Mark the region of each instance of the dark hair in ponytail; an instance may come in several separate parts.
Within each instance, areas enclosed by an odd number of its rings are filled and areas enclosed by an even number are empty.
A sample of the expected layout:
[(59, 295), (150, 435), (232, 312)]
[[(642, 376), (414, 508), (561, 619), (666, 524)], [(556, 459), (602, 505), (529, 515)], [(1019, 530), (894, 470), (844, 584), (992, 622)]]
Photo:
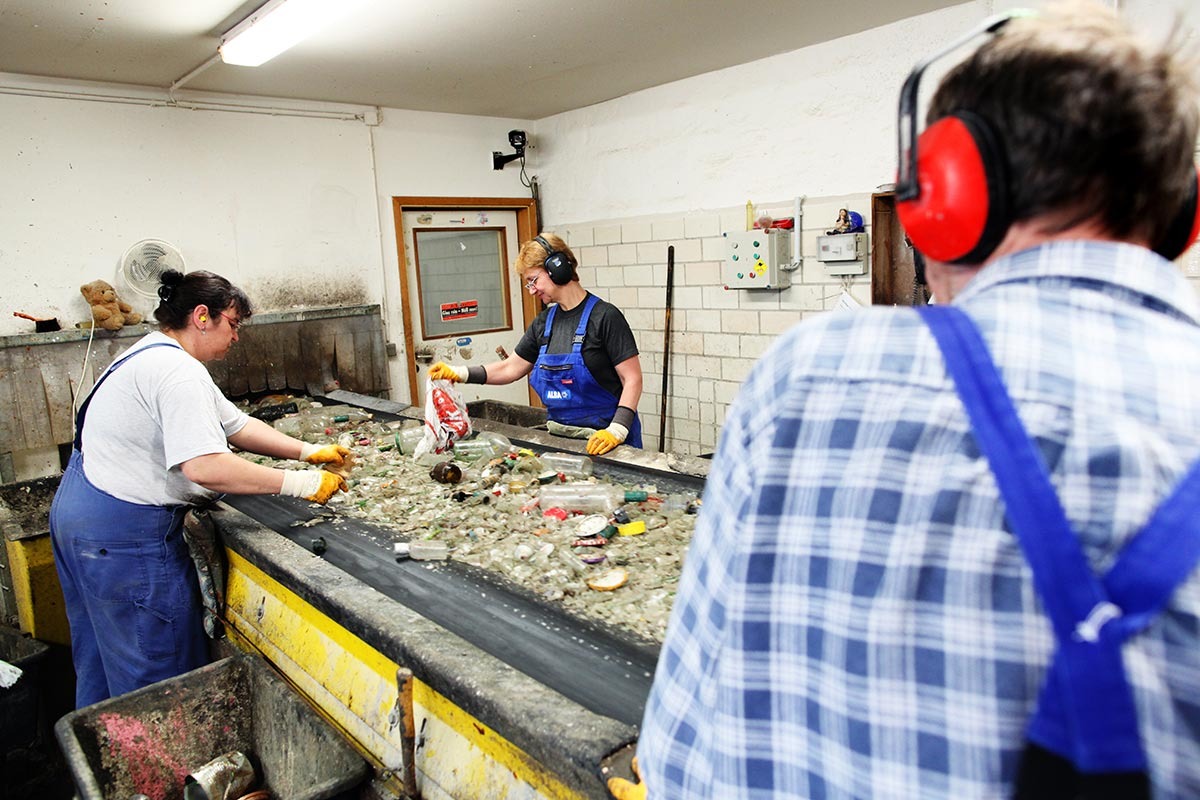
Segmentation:
[(252, 315), (252, 307), (246, 294), (223, 277), (207, 271), (195, 271), (185, 275), (175, 270), (167, 270), (161, 274), (158, 295), (161, 301), (153, 315), (163, 328), (170, 330), (183, 330), (192, 311), (199, 305), (206, 305), (212, 314), (216, 314), (231, 308), (242, 321)]

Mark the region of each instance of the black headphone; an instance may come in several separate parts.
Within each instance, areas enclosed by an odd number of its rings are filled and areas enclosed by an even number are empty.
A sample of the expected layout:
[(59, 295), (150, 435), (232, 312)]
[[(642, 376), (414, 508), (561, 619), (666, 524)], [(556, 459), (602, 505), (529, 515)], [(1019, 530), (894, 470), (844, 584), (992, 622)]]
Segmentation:
[[(1018, 11), (990, 19), (918, 64), (909, 75), (900, 93), (898, 128), (898, 173), (896, 189), (897, 213), (914, 247), (932, 259), (948, 263), (978, 264), (985, 260), (1002, 241), (1012, 221), (1008, 206), (1009, 178), (1002, 140), (989, 120), (966, 110), (941, 118), (918, 136), (916, 114), (919, 79), (930, 64), (978, 36), (996, 33), (1014, 18), (1029, 13)], [(1177, 211), (1162, 241), (1154, 244), (1154, 251), (1168, 260), (1175, 260), (1200, 236), (1200, 170), (1182, 207)]]
[(557, 285), (565, 285), (571, 281), (574, 273), (575, 261), (568, 253), (556, 250), (539, 234), (533, 241), (542, 246), (546, 252), (546, 256), (543, 265), (553, 283)]

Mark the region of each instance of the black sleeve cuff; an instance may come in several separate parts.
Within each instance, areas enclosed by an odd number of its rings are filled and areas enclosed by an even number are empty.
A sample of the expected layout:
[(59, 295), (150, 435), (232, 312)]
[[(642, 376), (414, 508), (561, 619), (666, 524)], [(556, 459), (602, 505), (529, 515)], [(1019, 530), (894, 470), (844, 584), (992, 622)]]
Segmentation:
[(468, 374), (466, 383), (471, 384), (487, 384), (487, 377), (486, 368), (480, 364), (475, 366), (468, 366)]
[(610, 423), (620, 424), (627, 429), (631, 429), (636, 416), (636, 412), (628, 407), (622, 406), (618, 406)]

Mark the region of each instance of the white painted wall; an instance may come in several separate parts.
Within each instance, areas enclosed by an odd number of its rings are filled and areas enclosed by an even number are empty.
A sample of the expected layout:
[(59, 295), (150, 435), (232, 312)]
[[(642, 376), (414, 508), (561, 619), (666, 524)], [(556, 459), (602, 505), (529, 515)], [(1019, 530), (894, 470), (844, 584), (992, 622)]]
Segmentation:
[[(844, 286), (859, 302), (870, 302), (870, 273), (842, 282), (814, 259), (816, 235), (832, 225), (838, 207), (860, 211), (870, 225), (870, 193), (895, 179), (898, 92), (913, 65), (1000, 10), (1029, 5), (1019, 0), (975, 0), (848, 37), (659, 87), (536, 122), (535, 168), (542, 187), (545, 227), (563, 235), (580, 258), (583, 284), (623, 308), (639, 343), (646, 387), (639, 407), (649, 448), (658, 445), (664, 346), (666, 251), (673, 244), (676, 260), (666, 434), (668, 450), (693, 454), (713, 450), (727, 408), (746, 374), (776, 336), (805, 317), (835, 308)], [(744, 229), (746, 200), (778, 217), (790, 215), (791, 197), (805, 194), (804, 263), (788, 290), (725, 291), (718, 270), (724, 253), (720, 231)], [(1164, 37), (1181, 20), (1185, 26), (1200, 27), (1200, 4), (1183, 0), (1125, 0), (1121, 9), (1151, 36)], [(930, 68), (921, 87), (924, 102), (955, 59), (952, 55)], [(1189, 277), (1200, 278), (1199, 246), (1180, 260)]]
[(513, 129), (532, 130), (531, 121), (383, 109), (381, 125), (373, 129), (377, 169), (381, 264), (384, 293), (384, 317), (390, 339), (396, 343), (399, 353), (391, 362), (391, 398), (406, 403), (410, 397), (404, 349), (399, 282), (400, 267), (392, 202), (392, 197), (413, 196), (463, 197), (525, 197), (530, 193), (519, 181), (519, 162), (512, 162), (502, 170), (493, 170), (491, 155), (493, 151), (510, 152), (507, 133)]
[[(0, 188), (0, 278), (4, 283), (0, 335), (31, 331), (33, 324), (10, 316), (13, 309), (60, 319), (66, 326), (89, 317), (78, 286), (98, 278), (110, 281), (137, 310), (148, 316), (155, 304), (122, 289), (116, 270), (125, 248), (143, 238), (163, 238), (181, 247), (190, 269), (211, 269), (243, 287), (260, 311), (359, 303), (382, 303), (388, 334), (402, 346), (396, 249), (390, 202), (391, 195), (525, 196), (515, 166), (493, 172), (490, 152), (507, 148), (507, 130), (530, 127), (522, 121), (386, 110), (375, 127), (365, 122), (145, 105), (155, 91), (1, 77), (0, 84), (73, 96), (31, 96), (0, 92), (0, 153), (6, 154)], [(403, 352), (391, 362), (392, 384), (398, 397), (408, 396)], [(264, 105), (262, 98), (238, 98), (237, 102)], [(312, 110), (347, 108), (313, 105)]]
[[(378, 123), (145, 106), (144, 99), (162, 91), (60, 85), (75, 98), (18, 96), (4, 90), (14, 76), (0, 76), (0, 278), (4, 283), (0, 335), (28, 331), (31, 324), (9, 316), (16, 309), (73, 322), (87, 315), (77, 286), (98, 277), (115, 282), (117, 260), (128, 245), (143, 237), (161, 237), (181, 245), (191, 268), (212, 268), (245, 287), (262, 310), (357, 302), (382, 303), (389, 338), (402, 346), (397, 253), (391, 196), (526, 196), (515, 165), (493, 172), (490, 151), (506, 150), (508, 129), (531, 131), (530, 171), (542, 181), (545, 227), (562, 232), (580, 250), (586, 284), (608, 293), (632, 317), (649, 365), (644, 412), (657, 413), (665, 276), (665, 247), (677, 245), (679, 324), (697, 328), (675, 344), (680, 369), (677, 442), (692, 453), (710, 449), (741, 377), (773, 337), (802, 316), (827, 310), (842, 288), (808, 261), (793, 288), (781, 293), (725, 293), (715, 284), (720, 230), (741, 226), (745, 202), (785, 215), (795, 194), (808, 195), (806, 250), (838, 205), (851, 204), (866, 215), (869, 192), (895, 178), (895, 98), (911, 64), (1014, 0), (972, 0), (964, 4), (778, 56), (670, 84), (536, 122), (383, 109)], [(1200, 28), (1200, 5), (1186, 0), (1123, 0), (1121, 9), (1159, 35), (1174, 27), (1177, 13), (1186, 27)], [(391, 362), (393, 397), (407, 397), (406, 352)], [(142, 105), (92, 96), (106, 93), (138, 96)], [(1184, 257), (1189, 274), (1200, 276), (1200, 253)], [(849, 286), (860, 300), (867, 294), (868, 275)], [(208, 98), (262, 105), (262, 98)]]
[(555, 224), (727, 207), (753, 200), (787, 198), (797, 194), (820, 196), (869, 190), (896, 177), (896, 104), (900, 86), (919, 54), (930, 52), (986, 15), (991, 3), (971, 2), (830, 42), (662, 86), (537, 122), (537, 171), (541, 182), (546, 223)]

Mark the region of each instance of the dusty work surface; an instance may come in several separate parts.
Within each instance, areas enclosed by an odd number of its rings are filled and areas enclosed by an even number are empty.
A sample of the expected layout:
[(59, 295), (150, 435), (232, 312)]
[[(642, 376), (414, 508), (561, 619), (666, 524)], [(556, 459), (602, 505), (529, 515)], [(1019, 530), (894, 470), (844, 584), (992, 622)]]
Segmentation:
[(49, 530), (48, 523), (50, 505), (58, 484), (58, 477), (53, 477), (0, 485), (0, 522), (13, 522), (26, 532), (44, 532)]
[[(396, 561), (390, 554), (390, 532), (359, 519), (322, 517), (302, 502), (289, 498), (245, 496), (228, 498), (228, 504), (299, 545), (310, 549), (318, 536), (325, 546), (321, 558), (385, 595), (595, 713), (635, 726), (640, 722), (657, 657), (657, 649), (625, 638), (604, 626), (579, 619), (515, 587), (507, 587), (485, 571), (460, 562)], [(318, 522), (311, 527), (295, 525), (296, 520)]]
[[(383, 655), (412, 670), (417, 678), (517, 747), (586, 798), (608, 798), (601, 776), (601, 763), (607, 755), (635, 740), (637, 727), (586, 708), (519, 669), (482, 651), (478, 646), (388, 595), (391, 590), (372, 586), (368, 579), (351, 574), (365, 564), (386, 576), (384, 582), (399, 586), (409, 595), (452, 616), (471, 613), (458, 605), (458, 597), (447, 593), (447, 585), (461, 579), (462, 565), (443, 564), (431, 570), (415, 564), (397, 565), (367, 537), (326, 520), (308, 529), (279, 524), (283, 536), (270, 535), (262, 523), (223, 505), (213, 514), (228, 546)], [(507, 620), (497, 596), (488, 588), (488, 596), (496, 600), (486, 611), (501, 636), (508, 633), (517, 660), (525, 662), (521, 635)], [(645, 694), (628, 685), (617, 690), (626, 694), (615, 701), (631, 707), (621, 718), (639, 717)], [(277, 497), (281, 516), (305, 518), (310, 511), (301, 501)], [(578, 685), (598, 681), (591, 672), (572, 675), (569, 663), (561, 666), (568, 682)], [(323, 556), (315, 555), (307, 546), (313, 536), (324, 536), (329, 547)], [(344, 520), (346, 526), (366, 525), (359, 520)]]
[[(323, 405), (292, 399), (300, 411), (273, 422), (280, 430), (315, 443), (338, 441), (352, 450), (357, 464), (349, 475), (350, 491), (336, 495), (320, 514), (356, 517), (379, 525), (374, 537), (389, 551), (394, 542), (444, 543), (452, 560), (477, 567), (597, 625), (654, 644), (663, 638), (703, 484), (696, 476), (642, 466), (638, 462), (662, 463), (663, 456), (621, 447), (612, 459), (586, 459), (591, 476), (554, 473), (542, 443), (481, 433), (474, 440), (485, 448), (482, 456), (459, 453), (474, 442), (466, 441), (452, 454), (414, 461), (410, 433), (420, 434), (420, 423), (376, 412), (373, 416), (347, 405)], [(578, 509), (571, 501), (541, 502), (541, 492), (566, 487), (567, 494), (607, 489), (645, 493), (644, 499), (621, 502), (599, 514)], [(442, 484), (430, 475), (434, 462), (452, 459), (462, 479)], [(250, 457), (261, 464), (295, 466), (260, 457)], [(537, 437), (507, 426), (517, 436)], [(484, 442), (496, 442), (490, 451)]]

